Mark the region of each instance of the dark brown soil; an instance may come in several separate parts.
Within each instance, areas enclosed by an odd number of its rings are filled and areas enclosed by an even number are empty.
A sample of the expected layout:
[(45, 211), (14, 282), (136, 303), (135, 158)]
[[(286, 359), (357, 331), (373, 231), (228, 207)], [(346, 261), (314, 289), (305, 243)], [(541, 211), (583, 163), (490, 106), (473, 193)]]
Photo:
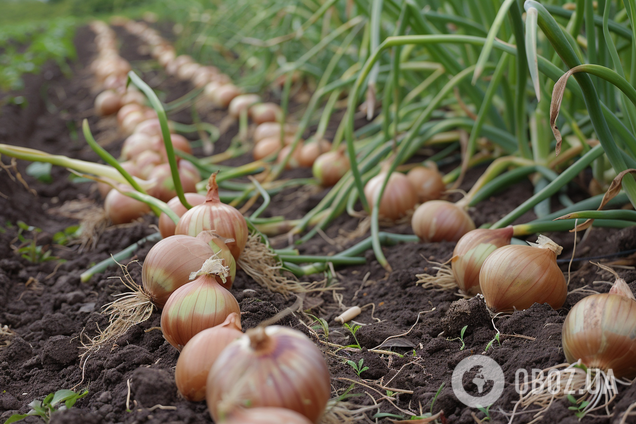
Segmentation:
[[(77, 222), (49, 214), (48, 210), (71, 199), (99, 199), (89, 183), (71, 183), (66, 170), (53, 168), (54, 183), (45, 184), (25, 175), (25, 162), (17, 166), (35, 195), (0, 171), (0, 322), (15, 333), (0, 340), (0, 423), (14, 413), (27, 413), (29, 403), (61, 388), (89, 389), (89, 394), (68, 411), (54, 414), (51, 423), (212, 423), (205, 403), (191, 403), (179, 396), (173, 379), (178, 352), (161, 336), (159, 311), (89, 359), (84, 370), (79, 367), (80, 340), (107, 326), (107, 318), (100, 313), (101, 307), (126, 290), (117, 278), (122, 272), (113, 267), (82, 285), (79, 276), (86, 268), (154, 232), (152, 218), (131, 225), (109, 228), (90, 253), (52, 245), (52, 234)], [(366, 252), (367, 265), (338, 269), (337, 282), (344, 306), (363, 305), (365, 310), (355, 321), (362, 325), (355, 337), (332, 320), (341, 312), (331, 293), (312, 297), (311, 304), (320, 304), (310, 312), (329, 322), (329, 343), (344, 345), (359, 343), (361, 349), (337, 349), (313, 338), (325, 354), (331, 373), (335, 397), (350, 388), (351, 401), (362, 406), (377, 403), (379, 408), (368, 413), (369, 419), (377, 412), (398, 414), (443, 411), (448, 423), (474, 423), (485, 415), (460, 403), (451, 389), (452, 370), (463, 358), (480, 353), (495, 359), (505, 372), (506, 384), (503, 396), (490, 408), (491, 422), (508, 422), (504, 411), (511, 411), (518, 397), (514, 387), (516, 369), (544, 369), (565, 361), (561, 345), (561, 325), (569, 309), (584, 295), (572, 294), (558, 312), (543, 304), (495, 320), (502, 341), (484, 352), (496, 332), (481, 299), (461, 300), (453, 293), (427, 290), (415, 285), (416, 274), (434, 272), (429, 261), (445, 262), (453, 252), (453, 243), (423, 243), (392, 246), (383, 250), (394, 271), (388, 274), (375, 260), (372, 252)], [(70, 135), (87, 116), (97, 138), (116, 140), (106, 147), (117, 155), (122, 140), (110, 126), (93, 118), (90, 77), (85, 70), (94, 52), (93, 35), (87, 28), (79, 28), (76, 40), (79, 62), (75, 64), (76, 78), (67, 81), (55, 66), (47, 67), (42, 75), (29, 77), (24, 95), (28, 101), (28, 107), (4, 106), (0, 115), (0, 141), (89, 160), (97, 159), (80, 136)], [(251, 328), (293, 303), (293, 299), (270, 293), (239, 271), (232, 291), (241, 305), (243, 329)], [(123, 55), (142, 71), (146, 80), (172, 100), (188, 93), (190, 86), (165, 77), (159, 69), (148, 64), (148, 57), (137, 52), (137, 39), (119, 30)], [(577, 256), (604, 255), (636, 247), (634, 230), (594, 230), (577, 247)], [(478, 225), (498, 219), (533, 194), (528, 182), (519, 184), (478, 205), (471, 213)], [(36, 242), (66, 261), (58, 266), (56, 260), (35, 265), (14, 253), (17, 220), (43, 229)], [(274, 197), (266, 214), (298, 218), (314, 207), (325, 192), (302, 197), (289, 190)], [(613, 418), (584, 417), (583, 423), (619, 422), (622, 412), (636, 400), (636, 388), (623, 387), (610, 408)], [(344, 249), (368, 236), (347, 239), (340, 237), (358, 227), (359, 221), (343, 215), (326, 230), (327, 238), (340, 240)], [(573, 263), (570, 289), (576, 289), (600, 279), (611, 281), (608, 274), (599, 275), (587, 261)], [(578, 423), (567, 400), (559, 400), (545, 413), (545, 422)], [(339, 250), (319, 235), (299, 248), (303, 254), (329, 254)], [(562, 258), (571, 254), (572, 234), (557, 234), (553, 238), (567, 248)], [(369, 369), (358, 376), (345, 361), (362, 359)], [(289, 316), (281, 322), (309, 334), (297, 316)], [(482, 170), (471, 170), (461, 188), (468, 189)], [(152, 244), (146, 243), (132, 259), (143, 261)], [(398, 233), (411, 233), (410, 225), (404, 224), (386, 230)], [(636, 271), (619, 271), (629, 284), (636, 279)], [(141, 266), (133, 263), (130, 267), (132, 277), (139, 282)], [(237, 128), (232, 128), (216, 147), (226, 146)], [(171, 117), (179, 122), (190, 123), (188, 111)], [(373, 349), (392, 350), (402, 356), (373, 353)], [(524, 414), (514, 422), (529, 422), (532, 414)], [(477, 387), (468, 383), (466, 389), (476, 396)], [(465, 325), (464, 349), (458, 336)], [(596, 284), (593, 289), (607, 292), (608, 286)], [(398, 393), (388, 402), (387, 389)], [(205, 118), (218, 123), (220, 116)], [(521, 221), (533, 218), (529, 212)], [(24, 422), (39, 422), (34, 417)]]

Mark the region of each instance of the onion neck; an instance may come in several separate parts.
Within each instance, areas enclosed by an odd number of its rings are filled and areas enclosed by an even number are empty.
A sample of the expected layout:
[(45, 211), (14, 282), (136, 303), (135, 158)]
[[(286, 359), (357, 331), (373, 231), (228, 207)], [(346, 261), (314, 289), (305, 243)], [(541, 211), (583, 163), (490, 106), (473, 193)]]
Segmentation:
[(220, 200), (218, 190), (218, 186), (216, 180), (216, 174), (218, 173), (213, 173), (210, 177), (208, 182), (206, 199), (205, 203), (220, 203)]
[(246, 334), (250, 340), (250, 347), (255, 351), (262, 351), (268, 348), (272, 341), (270, 336), (266, 335), (265, 327), (259, 326), (258, 327), (248, 330)]
[(536, 243), (529, 242), (529, 245), (533, 247), (545, 249), (549, 250), (555, 254), (555, 257), (561, 253), (563, 249), (561, 246), (554, 242), (549, 238), (543, 235), (539, 235)]

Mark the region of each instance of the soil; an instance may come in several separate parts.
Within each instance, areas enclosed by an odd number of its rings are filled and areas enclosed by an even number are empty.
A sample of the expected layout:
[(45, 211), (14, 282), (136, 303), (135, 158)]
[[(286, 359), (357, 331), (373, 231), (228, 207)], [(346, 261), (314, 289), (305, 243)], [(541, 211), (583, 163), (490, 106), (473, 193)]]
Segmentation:
[[(0, 324), (8, 326), (13, 333), (0, 339), (0, 423), (15, 413), (27, 413), (29, 403), (59, 389), (89, 390), (70, 410), (54, 413), (50, 423), (212, 423), (205, 402), (188, 402), (179, 395), (174, 384), (174, 369), (179, 352), (165, 341), (160, 330), (160, 311), (88, 359), (84, 368), (80, 368), (81, 343), (109, 323), (100, 308), (127, 290), (120, 282), (121, 272), (116, 266), (82, 284), (79, 275), (91, 265), (155, 232), (156, 219), (150, 217), (129, 225), (108, 227), (93, 249), (80, 251), (79, 246), (61, 247), (53, 244), (52, 235), (78, 222), (51, 212), (54, 208), (72, 200), (101, 201), (91, 184), (70, 181), (67, 170), (53, 167), (53, 183), (42, 183), (26, 174), (27, 163), (18, 160), (18, 169), (29, 188), (0, 171)], [(485, 350), (497, 333), (481, 299), (464, 300), (451, 292), (427, 290), (415, 284), (418, 274), (435, 272), (433, 263), (449, 260), (454, 243), (403, 244), (383, 249), (394, 271), (388, 273), (375, 261), (372, 251), (366, 253), (367, 264), (337, 269), (336, 280), (340, 302), (331, 292), (310, 296), (311, 313), (329, 322), (328, 342), (341, 345), (359, 344), (361, 349), (340, 349), (327, 345), (320, 329), (320, 341), (300, 323), (301, 315), (288, 316), (279, 323), (307, 333), (325, 355), (331, 373), (334, 398), (348, 391), (350, 403), (379, 406), (366, 414), (368, 423), (376, 412), (398, 414), (442, 411), (448, 423), (473, 423), (485, 417), (483, 412), (465, 407), (452, 392), (451, 377), (453, 369), (463, 359), (480, 353), (493, 359), (502, 367), (506, 382), (502, 397), (489, 410), (491, 422), (504, 423), (518, 398), (514, 385), (516, 369), (544, 369), (566, 361), (561, 346), (561, 325), (570, 308), (585, 295), (573, 293), (558, 312), (543, 304), (493, 320), (502, 337)], [(72, 80), (65, 77), (55, 65), (47, 66), (39, 76), (27, 76), (26, 91), (17, 94), (24, 96), (28, 106), (4, 105), (0, 114), (0, 141), (88, 160), (97, 160), (78, 131), (82, 120), (87, 117), (95, 135), (116, 156), (124, 138), (116, 132), (113, 120), (96, 120), (92, 111), (93, 93), (87, 67), (96, 51), (91, 30), (79, 27), (75, 42), (79, 53)], [(267, 291), (239, 270), (232, 291), (241, 305), (243, 329), (249, 329), (292, 304), (295, 299)], [(189, 92), (188, 84), (169, 78), (138, 51), (138, 39), (118, 29), (123, 54), (169, 102)], [(604, 255), (636, 248), (635, 230), (594, 230), (575, 247), (578, 258)], [(360, 226), (360, 220), (342, 215), (328, 228), (324, 237), (318, 236), (300, 247), (301, 254), (332, 254), (369, 236), (344, 237)], [(478, 225), (496, 220), (531, 196), (533, 187), (525, 181), (482, 202), (470, 212)], [(273, 198), (265, 216), (283, 215), (296, 219), (314, 207), (326, 191), (300, 194), (288, 189)], [(37, 234), (37, 244), (65, 262), (55, 261), (33, 264), (16, 253), (19, 220), (43, 230)], [(607, 273), (600, 273), (586, 261), (572, 263), (570, 291), (587, 285), (600, 292), (608, 291), (608, 285), (592, 284), (596, 280), (613, 281)], [(618, 423), (622, 414), (636, 399), (636, 387), (620, 387), (620, 393), (611, 405), (612, 418), (587, 416), (582, 423)], [(554, 402), (544, 415), (546, 422), (579, 423), (566, 399)], [(341, 305), (360, 305), (365, 310), (354, 321), (362, 326), (354, 335), (333, 320), (342, 312)], [(565, 247), (563, 259), (572, 255), (573, 235), (554, 233), (553, 238)], [(234, 125), (217, 143), (217, 153), (224, 150), (237, 130)], [(619, 273), (635, 291), (636, 270), (620, 269)], [(460, 188), (467, 190), (484, 169), (471, 170)], [(145, 243), (129, 261), (143, 261), (153, 243)], [(359, 376), (347, 362), (363, 360), (367, 369)], [(191, 122), (188, 110), (170, 117), (185, 124)], [(398, 233), (412, 233), (408, 223), (386, 229)], [(140, 264), (130, 264), (131, 277), (140, 282)], [(203, 118), (218, 125), (223, 115), (219, 111)], [(532, 414), (525, 413), (514, 420), (521, 423), (532, 421)], [(289, 172), (288, 176), (310, 176), (307, 170)], [(465, 385), (470, 394), (478, 395), (477, 385)], [(400, 356), (371, 352), (378, 350), (397, 352)], [(529, 221), (535, 216), (528, 212), (519, 222)], [(475, 372), (468, 372), (463, 381), (471, 381)], [(22, 231), (25, 238), (34, 237), (29, 231)], [(581, 189), (572, 187), (573, 198)], [(32, 416), (24, 422), (40, 422)], [(381, 418), (377, 422), (388, 423), (390, 418)], [(561, 266), (567, 276), (567, 263)], [(387, 398), (387, 389), (395, 393)]]

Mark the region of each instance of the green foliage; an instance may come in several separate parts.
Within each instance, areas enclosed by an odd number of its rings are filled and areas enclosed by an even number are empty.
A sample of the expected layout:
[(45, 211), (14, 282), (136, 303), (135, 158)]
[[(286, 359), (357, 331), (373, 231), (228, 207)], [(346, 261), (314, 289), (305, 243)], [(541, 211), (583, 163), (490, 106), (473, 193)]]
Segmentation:
[(483, 413), (484, 413), (485, 417), (480, 421), (490, 421), (491, 419), (489, 410), (491, 405), (487, 406), (486, 408), (478, 406), (477, 409)]
[[(21, 255), (21, 257), (33, 263), (40, 263), (55, 260), (59, 259), (53, 256), (52, 255), (52, 251), (37, 245), (37, 234), (43, 231), (39, 228), (28, 225), (21, 221), (17, 222), (19, 228), (17, 238), (21, 243), (18, 247), (14, 247), (15, 252)], [(24, 232), (30, 232), (33, 237), (29, 238), (25, 237)]]
[(493, 339), (488, 343), (485, 349), (486, 352), (492, 346), (495, 341), (497, 341), (499, 345), (501, 345), (500, 338), (500, 334), (501, 333), (497, 332)]
[(348, 359), (345, 363), (351, 366), (359, 377), (360, 377), (361, 373), (362, 373), (370, 368), (369, 367), (363, 366), (364, 360), (362, 357), (357, 364), (353, 361)]
[(445, 382), (442, 382), (442, 383), (438, 389), (431, 403), (430, 408), (430, 412), (432, 415), (434, 404), (439, 396), (442, 390), (445, 385)]
[(322, 329), (325, 339), (328, 339), (329, 335), (329, 326), (327, 322), (324, 318), (317, 317), (313, 315), (309, 314), (308, 314), (314, 321), (313, 325), (310, 327), (315, 330)]
[(8, 418), (4, 424), (10, 424), (24, 419), (31, 416), (37, 416), (41, 418), (43, 422), (48, 423), (50, 420), (52, 414), (57, 411), (72, 408), (77, 401), (88, 394), (88, 390), (76, 393), (71, 390), (62, 389), (50, 394), (41, 401), (39, 400), (33, 400), (28, 406), (32, 409), (26, 414), (15, 414)]
[(566, 398), (574, 405), (567, 408), (570, 410), (575, 411), (575, 415), (579, 418), (582, 418), (586, 413), (585, 408), (589, 405), (589, 401), (583, 401), (579, 403), (575, 397), (573, 395), (569, 394)]
[(350, 332), (356, 343), (354, 344), (349, 345), (346, 347), (351, 347), (360, 349), (361, 347), (357, 339), (356, 335), (357, 331), (362, 327), (360, 325), (354, 324), (352, 327), (349, 323), (344, 323), (344, 327)]

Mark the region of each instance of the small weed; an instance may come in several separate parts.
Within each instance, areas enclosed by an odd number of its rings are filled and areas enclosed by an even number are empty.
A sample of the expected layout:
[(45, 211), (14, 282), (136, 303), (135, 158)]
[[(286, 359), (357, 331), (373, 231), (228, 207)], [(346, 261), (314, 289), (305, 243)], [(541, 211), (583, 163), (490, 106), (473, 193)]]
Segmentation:
[(464, 349), (465, 347), (464, 336), (467, 329), (468, 325), (467, 325), (463, 327), (460, 332), (460, 337), (458, 338), (449, 339), (449, 341), (460, 340), (462, 345), (461, 344), (460, 351)]
[(359, 377), (360, 377), (361, 373), (362, 373), (370, 368), (369, 367), (363, 366), (364, 359), (360, 359), (358, 363), (357, 364), (353, 361), (348, 359), (345, 363), (351, 366)]
[(74, 225), (66, 228), (62, 231), (55, 233), (53, 237), (53, 242), (58, 245), (65, 246), (71, 241), (77, 238), (81, 235), (81, 229), (79, 225)]
[(52, 393), (45, 397), (43, 401), (34, 400), (28, 405), (32, 409), (26, 414), (15, 414), (8, 418), (8, 420), (3, 424), (10, 424), (24, 419), (31, 416), (39, 416), (43, 422), (48, 423), (52, 414), (56, 411), (68, 409), (72, 408), (76, 401), (82, 398), (88, 394), (88, 389), (80, 393), (76, 393), (70, 390), (59, 390), (54, 393)]
[(430, 406), (430, 411), (431, 415), (433, 412), (433, 408), (437, 398), (438, 398), (442, 390), (445, 385), (445, 382), (442, 382), (433, 399)]
[(388, 397), (394, 397), (392, 396), (396, 393), (390, 390), (386, 390), (386, 393)]
[(313, 319), (315, 320), (313, 324), (315, 324), (310, 327), (315, 330), (322, 329), (325, 339), (328, 339), (329, 335), (329, 326), (326, 320), (322, 318), (320, 318), (310, 314), (306, 314)]
[(575, 414), (577, 418), (582, 418), (585, 414), (585, 408), (589, 405), (589, 401), (582, 401), (580, 404), (573, 395), (569, 394), (566, 398), (574, 405), (567, 408), (570, 410), (575, 411)]
[(361, 327), (361, 326), (356, 324), (352, 325), (348, 324), (349, 323), (344, 323), (344, 327), (350, 332), (356, 343), (351, 345), (345, 346), (354, 348), (361, 349), (361, 347), (357, 339), (356, 334)]
[(489, 409), (491, 405), (487, 407), (486, 408), (478, 406), (477, 409), (483, 413), (484, 413), (485, 417), (480, 421), (491, 421), (491, 418), (489, 414)]
[(485, 349), (485, 352), (492, 346), (495, 341), (497, 341), (499, 345), (501, 345), (500, 338), (500, 334), (498, 331), (497, 333), (494, 337), (487, 345)]
[[(39, 228), (29, 225), (19, 220), (17, 224), (19, 228), (17, 237), (21, 244), (17, 247), (13, 247), (16, 253), (21, 255), (25, 259), (33, 263), (38, 263), (55, 260), (59, 259), (53, 256), (51, 250), (46, 250), (41, 246), (37, 246), (37, 234), (43, 231)], [(32, 233), (33, 238), (26, 238), (24, 234), (27, 231)]]

